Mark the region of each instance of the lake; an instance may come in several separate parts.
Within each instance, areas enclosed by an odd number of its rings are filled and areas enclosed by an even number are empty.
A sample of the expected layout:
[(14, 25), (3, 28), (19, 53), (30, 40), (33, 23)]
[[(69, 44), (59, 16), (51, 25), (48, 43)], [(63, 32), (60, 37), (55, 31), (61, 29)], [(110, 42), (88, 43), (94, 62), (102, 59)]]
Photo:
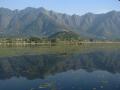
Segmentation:
[(87, 47), (82, 48), (65, 47), (61, 48), (55, 47), (45, 47), (43, 48), (0, 48), (0, 90), (120, 90), (120, 48), (110, 47), (112, 48), (105, 48), (107, 47), (99, 48), (97, 47), (93, 48)]

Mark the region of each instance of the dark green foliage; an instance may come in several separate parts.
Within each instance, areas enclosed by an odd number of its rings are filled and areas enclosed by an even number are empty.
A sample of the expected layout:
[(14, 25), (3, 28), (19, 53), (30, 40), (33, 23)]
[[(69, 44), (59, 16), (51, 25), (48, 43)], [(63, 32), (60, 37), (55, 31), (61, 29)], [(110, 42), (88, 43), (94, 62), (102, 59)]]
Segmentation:
[(54, 34), (49, 37), (49, 38), (63, 40), (78, 40), (79, 39), (79, 35), (73, 32), (69, 31), (70, 32), (62, 31), (64, 32), (59, 32)]
[(30, 37), (29, 40), (31, 42), (41, 42), (42, 40), (40, 38), (36, 37)]
[(55, 39), (51, 39), (51, 41), (50, 39), (51, 43), (56, 43), (58, 41)]

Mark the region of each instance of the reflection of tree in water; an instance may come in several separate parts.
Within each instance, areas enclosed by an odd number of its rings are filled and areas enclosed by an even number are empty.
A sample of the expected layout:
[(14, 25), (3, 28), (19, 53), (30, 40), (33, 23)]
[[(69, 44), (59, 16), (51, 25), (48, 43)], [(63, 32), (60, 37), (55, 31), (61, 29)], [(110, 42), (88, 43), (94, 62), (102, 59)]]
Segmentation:
[(25, 77), (29, 79), (39, 78), (44, 79), (45, 77), (46, 76), (51, 74), (54, 75), (56, 73), (64, 72), (72, 69), (73, 70), (84, 69), (89, 72), (91, 72), (95, 70), (104, 70), (108, 71), (112, 73), (120, 72), (120, 62), (119, 57), (120, 59), (120, 53), (118, 52), (91, 52), (93, 53), (80, 54), (64, 55), (56, 54), (44, 55), (40, 55), (22, 56), (10, 57), (0, 58), (0, 79), (6, 79), (10, 78), (14, 76), (19, 77)]

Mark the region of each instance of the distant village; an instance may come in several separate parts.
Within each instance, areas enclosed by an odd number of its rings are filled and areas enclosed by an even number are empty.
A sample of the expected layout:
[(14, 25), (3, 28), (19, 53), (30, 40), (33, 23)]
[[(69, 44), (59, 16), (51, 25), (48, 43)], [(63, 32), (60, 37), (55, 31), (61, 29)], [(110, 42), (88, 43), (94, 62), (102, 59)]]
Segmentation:
[(105, 40), (101, 40), (87, 39), (83, 40), (85, 39), (76, 39), (78, 40), (74, 39), (68, 39), (70, 40), (63, 39), (65, 40), (57, 39), (53, 39), (41, 38), (43, 39), (35, 37), (30, 37), (32, 38), (0, 38), (0, 45), (9, 45), (7, 46), (12, 45), (19, 45), (17, 46), (22, 45), (80, 45), (86, 43), (120, 43), (120, 42), (116, 41), (116, 42)]

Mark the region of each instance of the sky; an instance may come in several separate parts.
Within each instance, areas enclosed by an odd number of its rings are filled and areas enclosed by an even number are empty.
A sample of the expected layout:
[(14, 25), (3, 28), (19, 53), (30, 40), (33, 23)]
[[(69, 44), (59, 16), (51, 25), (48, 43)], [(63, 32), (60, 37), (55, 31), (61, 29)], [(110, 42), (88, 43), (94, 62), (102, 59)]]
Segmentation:
[(19, 9), (19, 10), (23, 9), (27, 7), (36, 7), (34, 8), (44, 7), (46, 9), (55, 11), (63, 13), (71, 14), (75, 14), (82, 15), (86, 13), (91, 12), (96, 14), (100, 13), (104, 13), (108, 12), (112, 10), (120, 11), (120, 1), (116, 0), (0, 0), (0, 7), (8, 8), (13, 10), (15, 9)]

